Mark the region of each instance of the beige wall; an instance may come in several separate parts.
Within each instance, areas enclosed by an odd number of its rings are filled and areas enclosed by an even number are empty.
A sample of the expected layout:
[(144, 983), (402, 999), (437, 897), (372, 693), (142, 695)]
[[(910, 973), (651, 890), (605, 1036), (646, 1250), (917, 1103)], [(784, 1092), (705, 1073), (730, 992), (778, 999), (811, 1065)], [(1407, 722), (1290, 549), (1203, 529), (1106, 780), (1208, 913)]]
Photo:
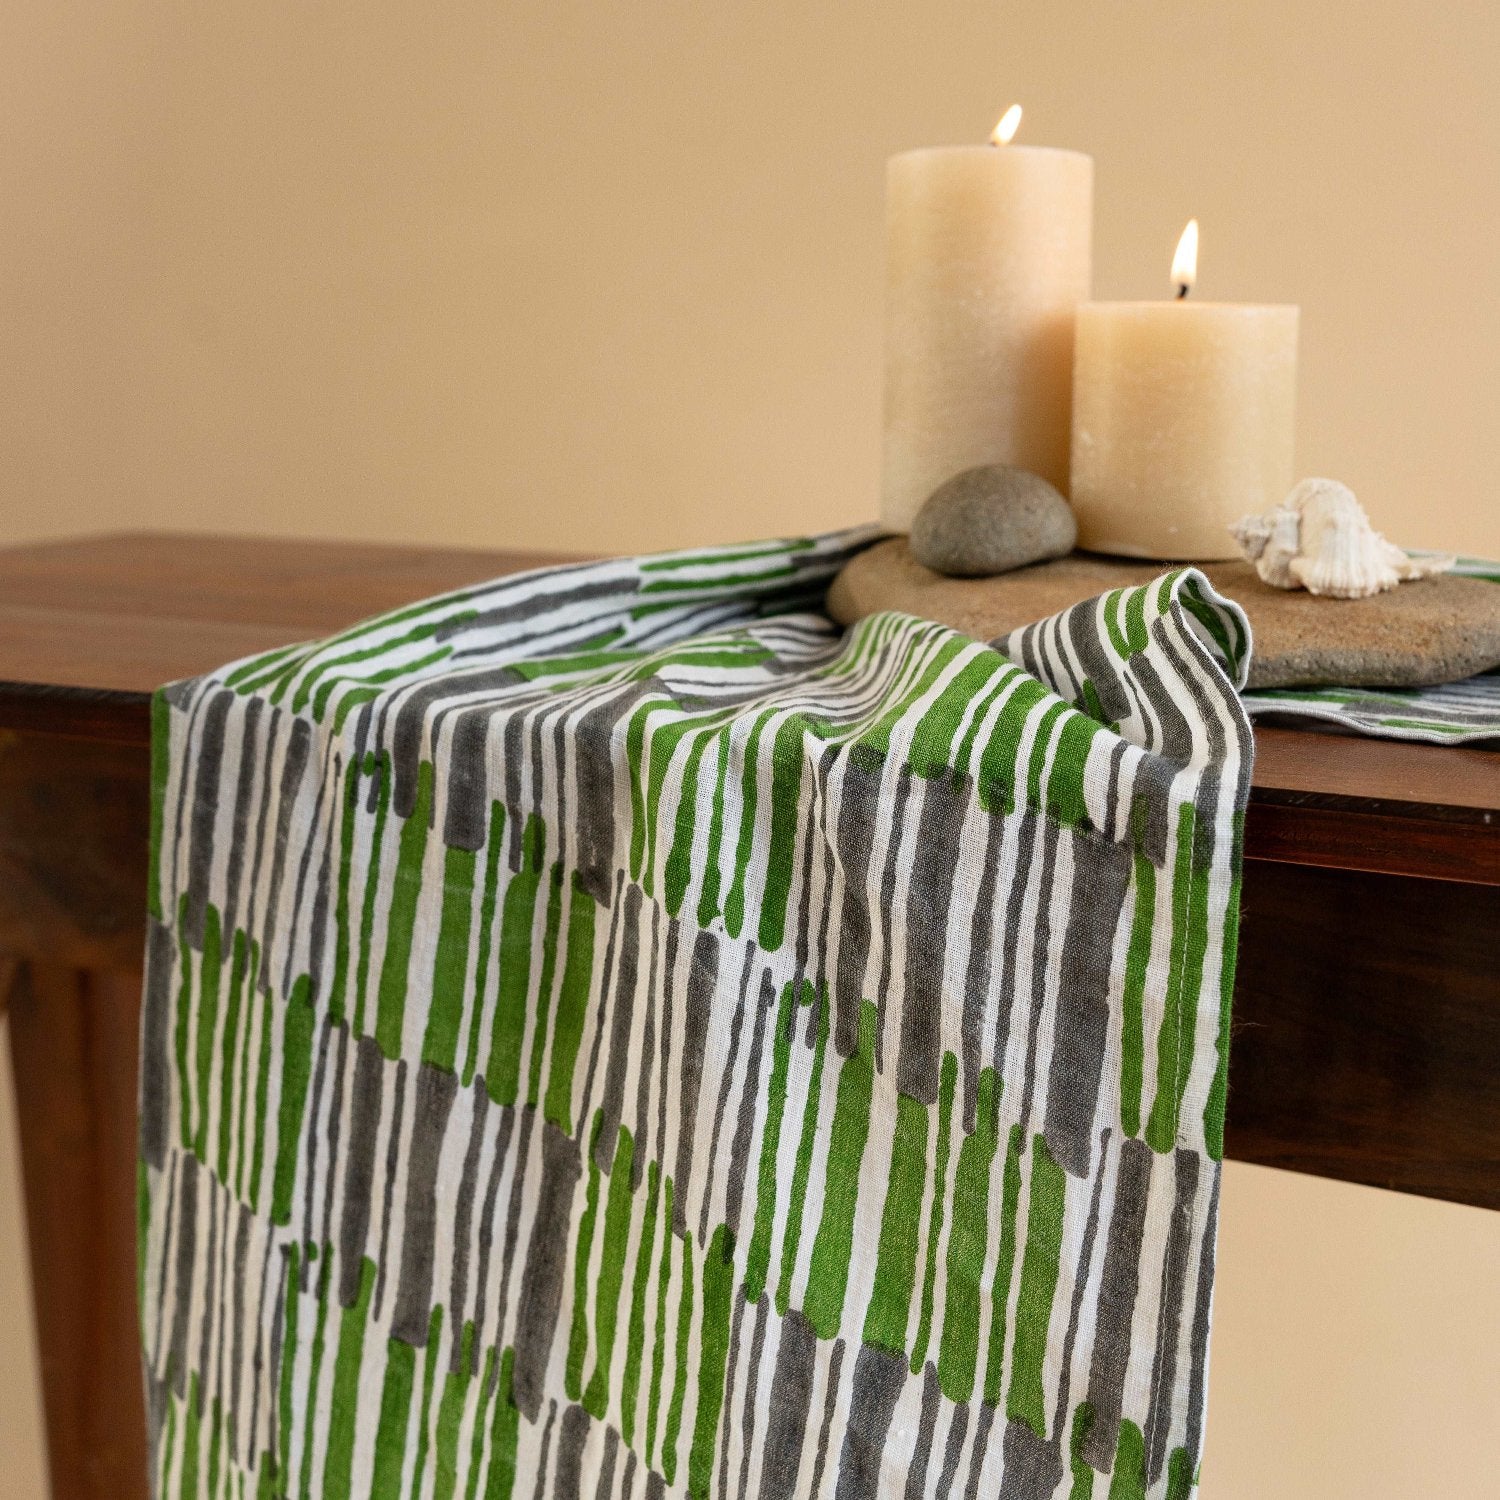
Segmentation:
[[(1301, 302), (1304, 315), (1301, 469), (1349, 479), (1397, 539), (1500, 555), (1500, 297), (1497, 293), (1500, 11), (1477, 0), (1262, 0), (1257, 4), (1105, 0), (819, 5), (800, 0), (407, 5), (228, 0), (55, 0), (0, 8), (0, 541), (126, 524), (617, 550), (837, 524), (873, 513), (878, 423), (883, 158), (906, 145), (981, 138), (1012, 97), (1027, 103), (1026, 139), (1083, 147), (1097, 155), (1099, 294), (1158, 296), (1177, 231), (1191, 213), (1203, 220), (1205, 296)], [(1500, 1217), (1240, 1168), (1228, 1173), (1206, 1492), (1213, 1499), (1493, 1494), (1489, 1435), (1500, 1422)], [(0, 1452), (22, 1477), (36, 1441), (12, 1195), (0, 1192)]]
[(624, 548), (840, 523), (873, 513), (878, 420), (883, 158), (909, 145), (981, 138), (1011, 97), (1027, 102), (1026, 139), (1086, 147), (1098, 156), (1098, 288), (1103, 295), (1161, 295), (1174, 237), (1190, 213), (1204, 224), (1203, 295), (1301, 302), (1304, 313), (1301, 467), (1349, 479), (1398, 538), (1500, 554), (1500, 427), (1491, 412), (1500, 385), (1498, 11), (1484, 0), (1261, 0), (1257, 5), (1155, 0), (806, 4), (806, 0), (404, 4), (55, 0), (0, 9), (0, 447), (6, 478), (0, 534), (41, 535), (113, 523)]

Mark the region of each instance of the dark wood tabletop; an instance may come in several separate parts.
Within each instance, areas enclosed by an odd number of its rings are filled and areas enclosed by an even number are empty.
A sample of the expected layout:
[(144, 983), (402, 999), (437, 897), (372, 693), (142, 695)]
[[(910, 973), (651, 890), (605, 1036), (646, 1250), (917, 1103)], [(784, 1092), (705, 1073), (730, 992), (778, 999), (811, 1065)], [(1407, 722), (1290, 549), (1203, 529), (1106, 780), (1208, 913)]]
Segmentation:
[[(0, 726), (135, 745), (149, 741), (149, 693), (164, 682), (201, 673), (248, 654), (323, 634), (422, 597), (566, 558), (555, 555), (357, 543), (135, 532), (0, 549)], [(1357, 738), (1301, 728), (1258, 728), (1248, 849), (1258, 858), (1500, 884), (1500, 752)]]
[[(147, 1492), (135, 1306), (135, 1046), (144, 934), (150, 694), (158, 686), (297, 639), (310, 639), (419, 598), (562, 558), (511, 552), (204, 536), (129, 533), (0, 550), (0, 1006), (8, 1006), (53, 1492), (57, 1500), (143, 1500)], [(1260, 727), (1248, 818), (1225, 1151), (1238, 1159), (1500, 1209), (1500, 752), (1354, 738), (1301, 728)]]

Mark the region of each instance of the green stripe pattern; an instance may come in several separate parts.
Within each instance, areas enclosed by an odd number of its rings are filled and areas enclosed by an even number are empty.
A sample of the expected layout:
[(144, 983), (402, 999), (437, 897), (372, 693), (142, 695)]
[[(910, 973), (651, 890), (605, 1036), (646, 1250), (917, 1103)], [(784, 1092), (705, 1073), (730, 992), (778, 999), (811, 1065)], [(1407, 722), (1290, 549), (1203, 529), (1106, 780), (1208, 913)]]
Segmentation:
[(491, 1500), (538, 1496), (1188, 1495), (1200, 1462), (1248, 725), (1238, 696), (1248, 639), (1241, 616), (1190, 569), (1086, 603), (991, 646), (910, 616), (878, 614), (841, 633), (820, 610), (830, 578), (873, 534), (864, 531), (544, 570), (465, 590), (163, 690), (154, 707), (151, 915), (142, 1033), (139, 1285), (155, 1492), (164, 1497)]

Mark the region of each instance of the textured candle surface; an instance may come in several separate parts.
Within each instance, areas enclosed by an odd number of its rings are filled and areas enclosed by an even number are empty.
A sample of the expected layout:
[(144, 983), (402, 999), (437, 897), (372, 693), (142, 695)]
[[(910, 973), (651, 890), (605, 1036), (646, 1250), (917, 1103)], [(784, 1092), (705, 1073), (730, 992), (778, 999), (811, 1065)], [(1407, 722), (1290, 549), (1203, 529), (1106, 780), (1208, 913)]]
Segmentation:
[(960, 471), (982, 464), (1006, 463), (1034, 471), (1067, 493), (1074, 311), (1090, 291), (1093, 162), (1081, 153), (1039, 147), (977, 146), (913, 150), (890, 159), (887, 186), (887, 298), (884, 461), (881, 518), (891, 529), (907, 530), (916, 511), (934, 489)]
[(1240, 555), (1227, 527), (1247, 513), (1264, 511), (1283, 499), (1293, 480), (1298, 313), (1296, 306), (1211, 303), (1087, 303), (1077, 308), (1071, 497), (1079, 525), (1079, 545), (1089, 550), (1148, 558), (1215, 560)]

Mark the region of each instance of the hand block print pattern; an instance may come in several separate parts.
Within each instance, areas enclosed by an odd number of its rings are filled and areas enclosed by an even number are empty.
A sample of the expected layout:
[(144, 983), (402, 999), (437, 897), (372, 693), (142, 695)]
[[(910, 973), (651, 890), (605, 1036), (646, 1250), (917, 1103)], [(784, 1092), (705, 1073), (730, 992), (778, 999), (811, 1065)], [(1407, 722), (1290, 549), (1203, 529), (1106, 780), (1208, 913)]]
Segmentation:
[(1091, 602), (990, 647), (910, 616), (881, 614), (842, 634), (817, 611), (827, 581), (868, 532), (543, 571), (439, 599), (164, 690), (155, 703), (153, 856), (141, 1095), (140, 1290), (156, 1490), (168, 1497), (525, 1497), (1188, 1496), (1201, 1446), (1248, 728), (1233, 685), (1249, 650), (1242, 618), (1190, 570)]

